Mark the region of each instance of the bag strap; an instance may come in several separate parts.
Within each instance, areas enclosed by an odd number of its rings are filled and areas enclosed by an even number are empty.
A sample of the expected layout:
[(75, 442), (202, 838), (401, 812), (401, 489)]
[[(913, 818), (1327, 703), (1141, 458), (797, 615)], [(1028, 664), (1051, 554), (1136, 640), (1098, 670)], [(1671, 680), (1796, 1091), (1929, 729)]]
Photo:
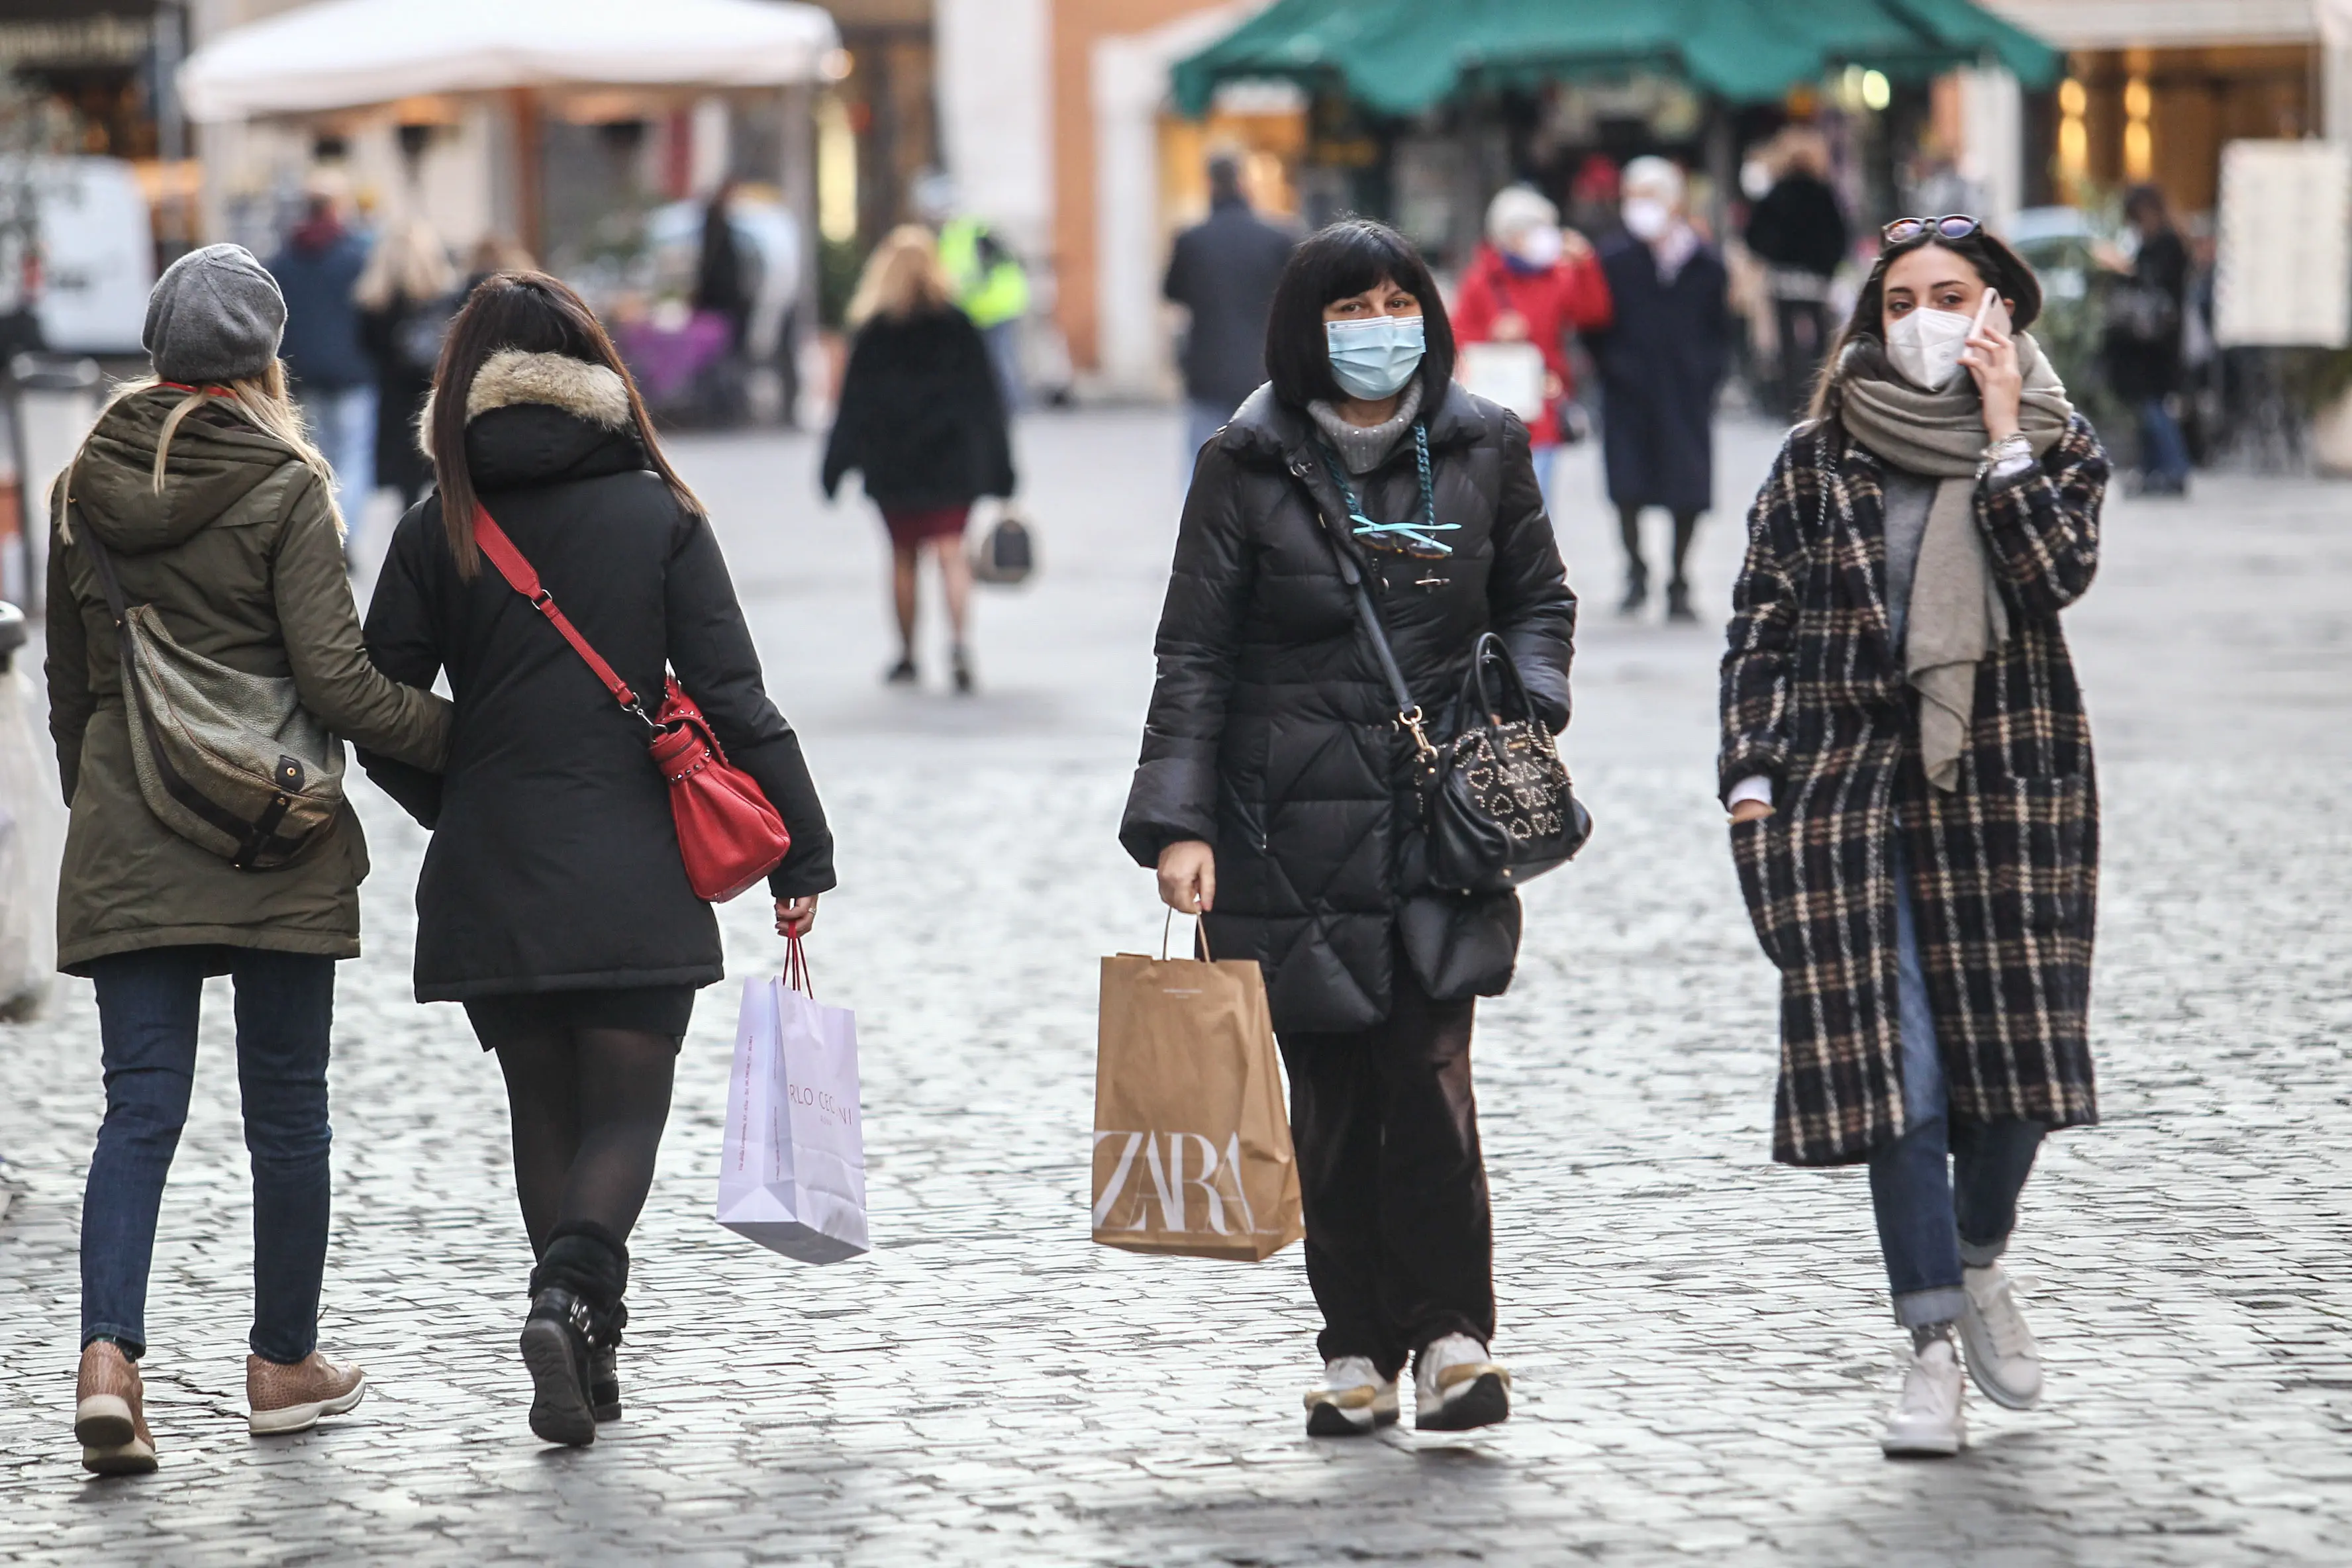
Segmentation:
[(646, 723), (649, 728), (659, 729), (628, 685), (592, 647), (556, 604), (532, 567), (484, 508), (477, 507), (474, 522), (476, 542), (509, 585), (541, 613), (589, 667), (619, 705)]
[[(1397, 723), (1412, 736), (1423, 761), (1434, 761), (1436, 750), (1424, 734), (1423, 711), (1412, 699), (1354, 553), (1336, 535), (1323, 507), (1318, 502), (1313, 510), (1332, 545), (1343, 583), (1350, 589), (1357, 616), (1398, 710)], [(1303, 465), (1294, 470), (1303, 481), (1307, 479)]]

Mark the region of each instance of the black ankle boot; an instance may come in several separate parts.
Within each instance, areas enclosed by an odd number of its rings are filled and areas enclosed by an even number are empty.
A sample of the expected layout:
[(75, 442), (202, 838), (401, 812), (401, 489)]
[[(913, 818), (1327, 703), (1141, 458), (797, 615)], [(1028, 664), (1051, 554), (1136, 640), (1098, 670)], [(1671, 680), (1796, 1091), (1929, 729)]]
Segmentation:
[(1639, 613), (1646, 604), (1648, 575), (1646, 565), (1637, 560), (1628, 569), (1624, 592), (1619, 606), (1620, 613), (1628, 616)]
[(616, 1365), (616, 1346), (591, 1347), (589, 1377), (587, 1388), (589, 1401), (595, 1421), (602, 1423), (619, 1419), (623, 1413)]
[(1666, 591), (1666, 612), (1669, 621), (1690, 622), (1696, 620), (1691, 603), (1690, 587), (1686, 581), (1677, 578), (1669, 583)]
[(609, 1404), (617, 1415), (617, 1377), (609, 1369), (627, 1316), (622, 1299), (627, 1274), (626, 1246), (601, 1226), (584, 1223), (560, 1228), (531, 1275), (532, 1304), (520, 1335), (520, 1349), (535, 1384), (530, 1426), (543, 1441), (583, 1447), (595, 1440), (599, 1373), (611, 1380)]

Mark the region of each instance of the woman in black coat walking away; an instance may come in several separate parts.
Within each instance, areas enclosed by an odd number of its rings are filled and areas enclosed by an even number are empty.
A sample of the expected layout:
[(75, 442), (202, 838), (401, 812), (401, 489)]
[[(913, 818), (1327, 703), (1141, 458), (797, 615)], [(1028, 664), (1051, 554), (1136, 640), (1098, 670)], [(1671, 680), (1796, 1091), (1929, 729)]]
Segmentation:
[(510, 1101), (517, 1188), (536, 1265), (522, 1347), (536, 1386), (531, 1428), (549, 1441), (584, 1445), (619, 1407), (613, 1349), (626, 1323), (627, 1236), (646, 1196), (695, 993), (725, 972), (717, 921), (687, 880), (663, 778), (647, 755), (646, 723), (621, 706), (555, 627), (486, 560), (476, 536), (477, 502), (536, 572), (553, 603), (635, 693), (661, 692), (667, 667), (705, 714), (729, 761), (753, 776), (791, 832), (791, 850), (769, 878), (780, 934), (809, 930), (819, 893), (835, 886), (830, 834), (794, 734), (763, 692), (761, 667), (707, 514), (659, 451), (637, 393), (606, 334), (576, 294), (541, 273), (499, 273), (476, 289), (453, 325), (425, 424), (438, 489), (400, 522), (365, 623), (370, 653), (388, 675), (422, 687), (446, 669), (456, 702), (456, 731), (446, 775), (428, 776), (362, 753), (376, 778), (435, 833), (417, 884), (416, 996), (462, 1002), (484, 1049), (497, 1052)]
[(404, 510), (420, 500), (432, 479), (431, 466), (418, 440), (417, 419), (428, 397), (443, 340), (458, 303), (457, 273), (440, 239), (422, 218), (412, 218), (395, 228), (378, 244), (354, 289), (362, 342), (376, 367), (378, 385), (374, 473), (377, 486), (394, 489)]
[(1660, 507), (1671, 513), (1674, 530), (1666, 607), (1671, 620), (1694, 620), (1685, 563), (1701, 514), (1712, 505), (1712, 431), (1715, 402), (1730, 343), (1725, 266), (1684, 215), (1685, 181), (1679, 168), (1663, 158), (1634, 159), (1625, 169), (1622, 211), (1626, 231), (1601, 246), (1601, 261), (1613, 306), (1612, 324), (1592, 335), (1603, 384), (1603, 451), (1608, 493), (1618, 510), (1628, 570), (1621, 613), (1638, 614), (1647, 600), (1649, 574), (1641, 542), (1640, 520), (1644, 508)]
[(823, 465), (823, 489), (830, 500), (847, 472), (858, 470), (887, 528), (893, 553), (893, 600), (902, 652), (885, 678), (892, 684), (915, 683), (919, 557), (928, 550), (940, 573), (950, 628), (952, 677), (957, 692), (970, 695), (975, 686), (966, 634), (971, 573), (961, 544), (971, 508), (981, 497), (1011, 497), (1015, 484), (1005, 411), (984, 339), (955, 303), (930, 231), (909, 224), (892, 232), (871, 257), (848, 311), (854, 340)]
[(1911, 1336), (1904, 1385), (1880, 1439), (1887, 1455), (1950, 1456), (1965, 1445), (1961, 1363), (1987, 1396), (2011, 1409), (2032, 1405), (2042, 1391), (2036, 1345), (2000, 1259), (2016, 1223), (2018, 1201), (2045, 1131), (2097, 1120), (2087, 1026), (2099, 824), (2090, 732), (2059, 617), (2091, 584), (2107, 458), (2031, 335), (2042, 292), (2026, 264), (1965, 216), (1891, 224), (1807, 422), (1791, 432), (1755, 503), (1722, 671), (1720, 773), (1738, 877), (1761, 947), (1780, 973), (1781, 1038), (1774, 1157), (1804, 1165), (1865, 1163), (1895, 1320)]
[(1403, 869), (1413, 837), (1412, 749), (1346, 583), (1367, 581), (1407, 688), (1431, 704), (1432, 731), (1454, 732), (1434, 703), (1462, 689), (1476, 637), (1498, 633), (1516, 658), (1538, 716), (1555, 732), (1567, 721), (1574, 605), (1541, 501), (1527, 430), (1513, 415), (1454, 384), (1452, 331), (1428, 268), (1404, 239), (1381, 225), (1353, 219), (1327, 227), (1295, 251), (1273, 301), (1266, 353), (1271, 377), (1199, 453), (1156, 645), (1160, 670), (1120, 837), (1174, 910), (1200, 914), (1214, 954), (1259, 960), (1290, 1082), (1311, 1285), (1323, 1316), (1324, 1381), (1307, 1394), (1311, 1435), (1359, 1434), (1398, 1419), (1397, 1377), (1410, 1357), (1416, 1366), (1416, 1425), (1444, 1430), (1489, 1425), (1508, 1414), (1508, 1374), (1487, 1355), (1495, 1328), (1490, 1215), (1468, 1064), (1475, 1000), (1508, 985), (1519, 927), (1516, 894), (1453, 898)]
[(2185, 386), (2183, 335), (2191, 267), (2189, 253), (2159, 187), (2146, 184), (2134, 187), (2125, 197), (2125, 215), (2137, 238), (2137, 251), (2126, 264), (2119, 255), (2103, 258), (2122, 277), (2108, 285), (2106, 326), (2103, 344), (2104, 365), (2112, 389), (2136, 413), (2139, 432), (2139, 479), (2145, 494), (2178, 496), (2186, 494), (2191, 466), (2189, 449), (2171, 405)]

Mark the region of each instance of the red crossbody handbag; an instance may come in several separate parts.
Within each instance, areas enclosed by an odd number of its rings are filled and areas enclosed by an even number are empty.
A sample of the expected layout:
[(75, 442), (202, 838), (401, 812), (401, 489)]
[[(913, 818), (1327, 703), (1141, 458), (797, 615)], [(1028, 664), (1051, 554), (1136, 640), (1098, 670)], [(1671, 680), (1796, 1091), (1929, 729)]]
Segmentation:
[(698, 899), (721, 903), (748, 889), (779, 865), (792, 845), (789, 830), (753, 777), (729, 763), (705, 717), (674, 677), (669, 678), (659, 715), (648, 716), (635, 694), (565, 616), (530, 564), (487, 511), (477, 509), (475, 541), (511, 587), (530, 602), (584, 660), (620, 706), (649, 726), (649, 754), (667, 782), (679, 849), (690, 885)]

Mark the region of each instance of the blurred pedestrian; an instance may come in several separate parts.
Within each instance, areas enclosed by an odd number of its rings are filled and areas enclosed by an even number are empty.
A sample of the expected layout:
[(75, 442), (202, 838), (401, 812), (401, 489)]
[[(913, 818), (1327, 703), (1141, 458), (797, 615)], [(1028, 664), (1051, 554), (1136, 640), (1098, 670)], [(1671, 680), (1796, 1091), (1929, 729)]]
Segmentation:
[(288, 375), (311, 432), (333, 470), (339, 514), (348, 522), (357, 521), (373, 487), (377, 369), (362, 341), (355, 290), (371, 252), (367, 240), (346, 226), (341, 216), (345, 191), (340, 181), (323, 175), (314, 178), (305, 200), (305, 216), (268, 266), (285, 298), (286, 323), (283, 356)]
[(460, 296), (470, 296), (473, 289), (487, 279), (499, 272), (529, 272), (536, 269), (537, 263), (530, 251), (510, 236), (493, 231), (486, 233), (476, 241), (467, 257), (466, 275), (460, 285)]
[[(663, 456), (638, 395), (604, 331), (575, 293), (545, 274), (508, 272), (478, 285), (456, 320), (425, 422), (437, 490), (400, 522), (367, 615), (368, 650), (389, 673), (422, 685), (446, 672), (457, 710), (446, 777), (362, 752), (372, 775), (433, 832), (416, 888), (415, 994), (420, 1001), (461, 1001), (483, 1049), (496, 1052), (509, 1101), (516, 1188), (535, 1263), (520, 1351), (534, 1382), (530, 1429), (548, 1442), (585, 1446), (621, 1405), (615, 1351), (627, 1320), (628, 1239), (648, 1192), (697, 990), (723, 977), (718, 922), (689, 884), (643, 716), (617, 707), (541, 607), (562, 616), (648, 702), (664, 689), (666, 667), (705, 717), (729, 761), (752, 776), (792, 833), (791, 851), (768, 878), (780, 934), (811, 929), (818, 894), (835, 886), (830, 835), (795, 735), (764, 693), (761, 666), (708, 515)], [(535, 608), (485, 558), (475, 523), (485, 511), (539, 576), (552, 604)]]
[(2186, 442), (2171, 405), (2184, 388), (2184, 324), (2190, 271), (2188, 247), (2173, 221), (2163, 192), (2153, 184), (2141, 184), (2126, 193), (2124, 214), (2138, 242), (2128, 262), (2110, 253), (2103, 258), (2122, 277), (2108, 285), (2103, 354), (2110, 387), (2137, 415), (2140, 439), (2139, 475), (2142, 491), (2158, 495), (2184, 495), (2191, 466)]
[(893, 554), (892, 595), (901, 653), (885, 677), (891, 685), (917, 683), (918, 560), (928, 552), (939, 567), (950, 625), (952, 677), (960, 695), (975, 689), (967, 631), (971, 570), (962, 542), (971, 508), (982, 497), (1009, 498), (1016, 488), (1005, 410), (984, 342), (971, 320), (957, 308), (928, 229), (908, 224), (887, 235), (867, 263), (846, 313), (853, 338), (821, 475), (828, 500), (849, 471), (858, 471), (888, 531)]
[(1605, 329), (1612, 318), (1611, 298), (1596, 253), (1582, 235), (1562, 226), (1555, 205), (1531, 187), (1514, 184), (1498, 193), (1487, 205), (1486, 242), (1478, 247), (1463, 277), (1454, 316), (1458, 342), (1528, 343), (1542, 355), (1544, 407), (1526, 421), (1548, 514), (1553, 510), (1556, 457), (1570, 428), (1574, 386), (1568, 357), (1569, 333)]
[(1242, 187), (1242, 166), (1235, 155), (1222, 153), (1208, 160), (1211, 216), (1176, 237), (1163, 284), (1163, 297), (1185, 309), (1189, 321), (1180, 357), (1187, 400), (1185, 448), (1188, 473), (1201, 447), (1264, 381), (1265, 326), (1274, 294), (1297, 237), (1255, 216)]
[(728, 321), (730, 350), (741, 352), (751, 314), (756, 285), (756, 264), (746, 259), (745, 249), (736, 236), (730, 213), (736, 184), (730, 180), (722, 183), (711, 196), (705, 208), (691, 306), (694, 310), (715, 313)]
[(449, 747), (450, 707), (426, 690), (394, 684), (368, 663), (342, 555), (328, 463), (306, 439), (277, 356), (287, 310), (272, 277), (241, 247), (215, 244), (176, 260), (152, 290), (142, 337), (155, 374), (118, 392), (52, 495), (47, 666), (50, 724), (70, 816), (59, 884), (58, 967), (95, 981), (107, 1108), (88, 1175), (81, 1225), (82, 1343), (75, 1426), (86, 1468), (105, 1475), (155, 1468), (136, 1363), (148, 1347), (143, 1313), (160, 1199), (189, 1108), (205, 978), (226, 973), (235, 983), (237, 1067), (254, 1183), (254, 1311), (246, 1382), (254, 1434), (298, 1432), (361, 1401), (365, 1374), (316, 1349), (331, 1185), (327, 1078), (336, 961), (359, 954), (358, 884), (368, 864), (359, 822), (347, 807), (298, 859), (256, 873), (179, 832), (150, 807), (129, 723), (116, 596), (159, 616), (181, 647), (251, 675), (290, 678), (309, 715), (338, 736), (437, 769)]
[(1647, 601), (1649, 574), (1642, 546), (1640, 519), (1643, 509), (1656, 505), (1672, 514), (1674, 531), (1666, 604), (1672, 620), (1694, 620), (1685, 563), (1700, 516), (1712, 504), (1712, 431), (1714, 408), (1730, 346), (1726, 267), (1685, 216), (1685, 176), (1665, 159), (1643, 156), (1625, 165), (1622, 210), (1624, 231), (1603, 244), (1600, 254), (1614, 312), (1610, 327), (1593, 335), (1603, 386), (1603, 454), (1609, 496), (1618, 510), (1628, 570), (1621, 612), (1637, 614)]
[(1274, 300), (1266, 343), (1270, 377), (1203, 450), (1183, 514), (1156, 647), (1160, 670), (1119, 837), (1175, 910), (1198, 913), (1215, 956), (1260, 962), (1289, 1079), (1311, 1288), (1323, 1317), (1324, 1380), (1307, 1394), (1309, 1435), (1362, 1434), (1399, 1418), (1399, 1373), (1414, 1363), (1417, 1426), (1453, 1431), (1506, 1419), (1510, 1376), (1488, 1354), (1496, 1326), (1490, 1210), (1472, 1091), (1470, 1049), (1475, 998), (1508, 985), (1519, 925), (1515, 894), (1454, 897), (1399, 879), (1411, 747), (1346, 585), (1361, 573), (1375, 585), (1404, 685), (1429, 701), (1463, 689), (1476, 637), (1496, 632), (1513, 652), (1537, 713), (1555, 731), (1566, 722), (1574, 607), (1518, 421), (1454, 383), (1452, 329), (1428, 267), (1404, 238), (1377, 223), (1346, 219), (1307, 239), (1293, 255)]
[(419, 446), (417, 420), (426, 399), (447, 326), (459, 303), (457, 275), (445, 245), (427, 221), (415, 216), (394, 226), (375, 247), (353, 293), (360, 310), (362, 341), (377, 367), (376, 426), (373, 464), (377, 486), (394, 489), (404, 510), (416, 502), (432, 481), (430, 465)]
[(1891, 224), (1807, 422), (1790, 433), (1755, 502), (1723, 667), (1719, 772), (1738, 878), (1762, 947), (1780, 972), (1781, 1044), (1773, 1156), (1802, 1166), (1865, 1163), (1897, 1322), (1910, 1334), (1905, 1384), (1880, 1440), (1888, 1455), (1950, 1455), (1965, 1445), (1961, 1364), (1996, 1404), (2025, 1409), (2042, 1392), (2037, 1349), (2000, 1258), (2043, 1133), (2097, 1120), (2086, 1022), (2099, 835), (2091, 737), (2059, 618), (2095, 574), (2107, 458), (2032, 336), (2042, 292), (2026, 264), (1966, 216)]
[(1007, 411), (1019, 410), (1026, 402), (1020, 331), (1031, 300), (1031, 286), (1022, 261), (993, 228), (978, 216), (959, 211), (955, 184), (950, 176), (934, 171), (917, 182), (915, 199), (919, 215), (937, 231), (937, 258), (948, 279), (953, 301), (982, 333), (999, 382), (1001, 401)]
[(1824, 137), (1811, 126), (1791, 125), (1778, 135), (1768, 155), (1775, 176), (1769, 190), (1751, 211), (1744, 237), (1748, 249), (1765, 263), (1778, 348), (1775, 370), (1780, 412), (1791, 422), (1801, 416), (1818, 376), (1830, 333), (1828, 306), (1831, 279), (1843, 261), (1852, 238), (1842, 203), (1829, 181), (1829, 150)]

